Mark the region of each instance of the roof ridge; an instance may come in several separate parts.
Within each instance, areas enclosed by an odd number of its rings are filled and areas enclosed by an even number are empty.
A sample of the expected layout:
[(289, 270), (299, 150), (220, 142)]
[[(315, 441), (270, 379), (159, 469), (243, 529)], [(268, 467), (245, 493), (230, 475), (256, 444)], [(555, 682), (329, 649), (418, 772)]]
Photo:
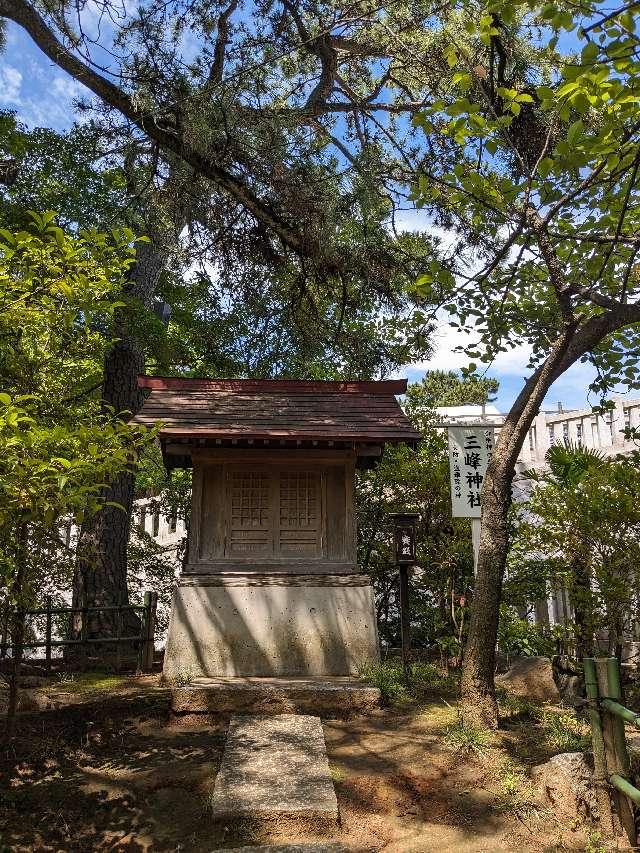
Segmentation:
[(253, 390), (265, 392), (296, 391), (307, 393), (330, 391), (334, 393), (363, 393), (399, 395), (405, 393), (407, 388), (407, 379), (389, 380), (337, 381), (283, 379), (226, 379), (171, 377), (161, 377), (141, 375), (138, 378), (138, 387), (151, 390), (200, 391), (246, 391)]

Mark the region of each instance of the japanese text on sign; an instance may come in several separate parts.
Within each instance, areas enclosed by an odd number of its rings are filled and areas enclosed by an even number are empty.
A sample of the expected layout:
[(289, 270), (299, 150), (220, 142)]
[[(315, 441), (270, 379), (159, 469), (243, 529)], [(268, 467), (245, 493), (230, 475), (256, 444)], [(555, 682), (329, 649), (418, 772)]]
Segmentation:
[(453, 517), (461, 517), (480, 518), (480, 496), (488, 464), (493, 451), (494, 440), (493, 427), (448, 427), (452, 511)]

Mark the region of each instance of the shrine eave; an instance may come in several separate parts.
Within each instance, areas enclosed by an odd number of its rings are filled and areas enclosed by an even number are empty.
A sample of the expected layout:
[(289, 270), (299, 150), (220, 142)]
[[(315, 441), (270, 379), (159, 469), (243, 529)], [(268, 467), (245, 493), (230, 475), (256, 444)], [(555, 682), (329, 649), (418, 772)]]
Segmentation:
[[(140, 387), (150, 392), (134, 422), (144, 425), (158, 425), (165, 458), (170, 467), (177, 467), (171, 456), (186, 457), (192, 447), (281, 448), (329, 448), (355, 450), (357, 456), (370, 455), (360, 452), (363, 447), (382, 447), (388, 443), (416, 444), (422, 437), (405, 415), (395, 396), (406, 391), (406, 380), (371, 382), (327, 382), (288, 380), (218, 380), (145, 377), (138, 378)], [(168, 450), (168, 445), (178, 442), (186, 452)]]

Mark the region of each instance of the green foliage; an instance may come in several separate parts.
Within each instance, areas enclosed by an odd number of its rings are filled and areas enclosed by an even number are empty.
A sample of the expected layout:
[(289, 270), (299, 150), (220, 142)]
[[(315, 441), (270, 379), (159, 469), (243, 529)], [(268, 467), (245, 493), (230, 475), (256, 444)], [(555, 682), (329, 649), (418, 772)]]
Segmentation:
[[(0, 231), (0, 366), (0, 571), (5, 588), (13, 595), (25, 595), (24, 583), (33, 592), (37, 578), (51, 580), (66, 562), (58, 526), (70, 516), (78, 522), (102, 507), (101, 491), (106, 481), (131, 467), (152, 433), (126, 425), (88, 400), (82, 392), (95, 380), (105, 346), (105, 332), (117, 304), (123, 277), (134, 256), (130, 234), (105, 235), (86, 233), (71, 237), (56, 225), (53, 213), (32, 214), (30, 230)], [(13, 588), (17, 578), (22, 591)]]
[[(621, 639), (634, 608), (634, 591), (638, 580), (640, 517), (640, 458), (635, 454), (606, 461), (595, 457), (585, 465), (585, 455), (580, 453), (575, 466), (564, 463), (539, 480), (522, 512), (517, 538), (521, 549), (539, 553), (545, 559), (547, 584), (565, 586), (580, 614), (580, 625), (576, 626), (587, 643), (599, 628), (608, 629), (612, 651)], [(562, 457), (572, 459), (570, 450)]]
[(537, 626), (519, 617), (516, 609), (506, 604), (500, 604), (500, 619), (498, 631), (498, 646), (501, 651), (509, 656), (526, 656), (549, 655), (554, 654), (554, 647), (549, 637), (545, 637)]
[(406, 413), (424, 436), (416, 451), (404, 446), (386, 448), (383, 459), (375, 469), (359, 474), (357, 484), (360, 564), (373, 578), (378, 608), (379, 629), (383, 640), (393, 645), (400, 643), (396, 595), (396, 574), (393, 568), (391, 533), (387, 519), (390, 512), (409, 511), (421, 513), (417, 529), (418, 568), (412, 573), (412, 639), (417, 645), (438, 644), (444, 657), (459, 654), (466, 609), (465, 601), (473, 571), (470, 524), (467, 519), (451, 519), (449, 472), (446, 433), (438, 427), (439, 419), (435, 410), (438, 406), (483, 402), (498, 389), (496, 380), (463, 379), (454, 372), (432, 371), (422, 381), (409, 386), (405, 404)]
[[(640, 224), (637, 201), (639, 188), (637, 112), (640, 65), (633, 7), (624, 4), (614, 12), (601, 1), (583, 6), (526, 2), (485, 1), (480, 7), (462, 0), (451, 18), (444, 18), (438, 31), (449, 68), (439, 96), (413, 123), (450, 156), (427, 161), (412, 190), (415, 201), (441, 223), (453, 223), (470, 251), (442, 254), (417, 281), (417, 293), (446, 307), (452, 327), (474, 332), (464, 348), (470, 359), (489, 365), (498, 354), (524, 344), (532, 351), (530, 370), (553, 356), (553, 346), (564, 334), (577, 342), (569, 357), (589, 359), (599, 370), (592, 387), (603, 394), (618, 383), (640, 388), (636, 348), (640, 332), (639, 287), (635, 235)], [(452, 17), (464, 26), (462, 35), (455, 27)], [(479, 260), (471, 273), (472, 255)]]

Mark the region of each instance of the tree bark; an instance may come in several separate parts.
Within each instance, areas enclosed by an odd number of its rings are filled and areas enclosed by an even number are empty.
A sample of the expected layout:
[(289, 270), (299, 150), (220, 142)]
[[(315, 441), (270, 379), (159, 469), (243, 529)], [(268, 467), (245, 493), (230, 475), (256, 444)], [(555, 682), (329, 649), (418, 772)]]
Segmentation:
[(511, 503), (511, 488), (516, 462), (530, 427), (549, 388), (558, 375), (576, 331), (575, 325), (569, 324), (559, 336), (546, 360), (526, 382), (507, 417), (498, 437), (492, 458), (487, 470), (481, 500), (481, 536), (476, 577), (470, 617), (468, 638), (463, 657), (462, 690), (462, 711), (465, 722), (488, 728), (496, 728), (498, 724), (498, 712), (494, 686), (495, 658), (502, 584), (509, 546), (508, 529), (508, 514)]
[[(106, 506), (82, 525), (78, 545), (73, 590), (73, 607), (112, 606), (129, 603), (127, 576), (127, 551), (134, 494), (134, 474), (126, 472), (119, 475), (102, 493), (101, 498), (120, 506)], [(121, 322), (120, 337), (105, 357), (103, 392), (103, 405), (112, 409), (127, 421), (139, 411), (143, 402), (143, 395), (137, 384), (138, 375), (144, 371), (144, 354), (142, 345)], [(152, 243), (143, 242), (138, 244), (136, 262), (130, 273), (127, 292), (149, 309), (153, 303), (153, 298), (165, 261), (165, 255)], [(115, 633), (116, 613), (91, 614), (87, 627), (87, 638), (111, 636)], [(125, 614), (122, 623), (124, 632), (132, 634), (139, 630), (139, 619), (132, 612)], [(82, 617), (78, 614), (74, 620), (72, 635), (78, 635), (82, 626)]]
[(571, 564), (571, 574), (573, 591), (572, 600), (574, 611), (575, 634), (576, 638), (575, 655), (578, 661), (593, 655), (593, 605), (591, 589), (591, 579), (587, 557), (583, 554), (578, 554)]

